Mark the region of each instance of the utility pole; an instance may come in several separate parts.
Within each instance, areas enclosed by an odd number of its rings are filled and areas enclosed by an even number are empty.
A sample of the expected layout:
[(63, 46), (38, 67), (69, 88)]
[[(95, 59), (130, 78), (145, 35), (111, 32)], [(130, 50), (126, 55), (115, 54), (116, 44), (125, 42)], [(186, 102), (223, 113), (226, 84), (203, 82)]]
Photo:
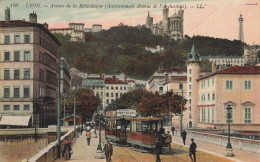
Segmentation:
[(65, 110), (66, 104), (65, 106), (66, 101), (65, 103), (66, 99), (66, 93), (64, 96), (64, 108), (63, 119), (64, 117), (63, 122), (63, 126), (65, 126)]
[(57, 130), (58, 146), (58, 152), (57, 157), (60, 158), (60, 140), (61, 130), (60, 126), (61, 128), (60, 123), (61, 125), (60, 120), (60, 82), (61, 74), (60, 72), (61, 68), (60, 70), (61, 51), (59, 51), (58, 64), (58, 99), (57, 103), (58, 101), (57, 106)]
[[(182, 135), (183, 125), (183, 102), (182, 100), (181, 102), (181, 114), (180, 127), (180, 137)], [(183, 84), (181, 84), (182, 94), (182, 99), (183, 101)]]
[(74, 138), (76, 138), (76, 132), (77, 134), (76, 129), (76, 87), (74, 87)]

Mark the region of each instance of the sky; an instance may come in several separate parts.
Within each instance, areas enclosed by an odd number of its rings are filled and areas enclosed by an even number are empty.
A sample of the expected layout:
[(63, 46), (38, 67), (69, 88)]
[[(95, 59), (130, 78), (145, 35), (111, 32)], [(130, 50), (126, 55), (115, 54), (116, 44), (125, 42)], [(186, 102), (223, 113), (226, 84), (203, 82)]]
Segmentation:
[[(238, 18), (241, 13), (244, 19), (243, 25), (244, 31), (244, 39), (247, 44), (260, 44), (260, 0), (43, 0), (0, 0), (0, 20), (4, 20), (4, 9), (9, 6), (11, 10), (11, 20), (20, 20), (24, 19), (28, 21), (29, 15), (33, 11), (37, 13), (39, 23), (47, 22), (49, 24), (49, 28), (66, 28), (70, 22), (77, 22), (84, 23), (86, 28), (90, 28), (94, 24), (102, 24), (104, 29), (108, 29), (112, 26), (116, 26), (121, 22), (126, 25), (133, 26), (145, 24), (148, 11), (154, 19), (154, 23), (159, 22), (162, 18), (162, 7), (165, 3), (169, 6), (171, 5), (175, 7), (180, 6), (184, 6), (184, 34), (191, 36), (196, 35), (208, 36), (218, 38), (224, 38), (232, 40), (238, 39), (239, 29), (239, 25)], [(109, 6), (120, 5), (127, 5), (131, 8), (109, 8)], [(169, 16), (173, 15), (177, 8), (169, 8)], [(83, 5), (93, 5), (87, 8), (79, 8)], [(143, 8), (138, 8), (139, 3)]]

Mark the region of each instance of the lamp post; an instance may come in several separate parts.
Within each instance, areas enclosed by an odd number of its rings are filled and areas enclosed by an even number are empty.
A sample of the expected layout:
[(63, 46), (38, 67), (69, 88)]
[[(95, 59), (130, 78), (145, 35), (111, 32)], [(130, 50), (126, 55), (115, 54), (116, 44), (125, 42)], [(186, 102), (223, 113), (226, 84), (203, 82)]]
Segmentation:
[(93, 134), (93, 138), (97, 138), (96, 129), (96, 122), (95, 121), (97, 113), (95, 112), (94, 111), (93, 117), (94, 125), (95, 129)]
[(76, 87), (73, 87), (74, 91), (74, 138), (76, 138), (76, 132), (77, 134), (76, 129)]
[(231, 120), (230, 122), (231, 118), (231, 114), (232, 106), (231, 108), (229, 104), (227, 108), (226, 106), (227, 111), (228, 125), (228, 140), (226, 150), (226, 156), (229, 157), (234, 157), (232, 146), (230, 142), (230, 124)]
[[(181, 113), (180, 126), (180, 136), (182, 136), (183, 124), (183, 102), (181, 102)], [(182, 94), (182, 99), (183, 97), (183, 84), (181, 84)]]
[(103, 107), (99, 106), (97, 112), (99, 116), (99, 143), (97, 149), (97, 153), (95, 157), (97, 159), (104, 159), (105, 157), (102, 152), (101, 141), (101, 123), (100, 118), (101, 120), (100, 116), (101, 116), (100, 110), (101, 112), (102, 108)]
[(61, 60), (61, 51), (59, 51), (58, 64), (58, 94), (57, 98), (58, 96), (57, 103), (58, 101), (57, 106), (57, 133), (58, 147), (58, 151), (57, 158), (60, 158), (60, 140), (61, 130), (60, 115), (60, 96), (61, 90), (60, 85), (61, 71), (60, 73), (61, 67), (60, 68), (61, 64), (60, 66)]
[(66, 105), (65, 104), (66, 98), (66, 94), (64, 94), (64, 107), (63, 120), (63, 126), (65, 126), (65, 111)]

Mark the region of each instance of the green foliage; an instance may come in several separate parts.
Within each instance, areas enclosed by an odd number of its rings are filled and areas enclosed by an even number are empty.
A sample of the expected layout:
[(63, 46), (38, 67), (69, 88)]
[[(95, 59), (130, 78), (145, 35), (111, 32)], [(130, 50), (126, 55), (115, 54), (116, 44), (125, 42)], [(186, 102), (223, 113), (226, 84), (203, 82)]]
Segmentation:
[(201, 61), (201, 62), (200, 66), (201, 70), (205, 70), (209, 71), (212, 70), (212, 63), (207, 59), (203, 58)]
[[(54, 35), (61, 41), (62, 45), (61, 49), (62, 51), (62, 55), (71, 66), (75, 67), (79, 70), (85, 72), (114, 74), (123, 72), (129, 76), (139, 79), (146, 79), (152, 75), (158, 68), (161, 62), (165, 68), (174, 66), (185, 67), (187, 55), (191, 48), (193, 43), (195, 43), (198, 50), (202, 56), (211, 55), (242, 55), (243, 51), (243, 46), (241, 42), (236, 40), (232, 41), (225, 39), (213, 38), (200, 36), (196, 36), (191, 38), (187, 36), (183, 40), (176, 42), (168, 37), (157, 36), (152, 34), (150, 29), (143, 27), (135, 27), (125, 26), (121, 27), (118, 26), (112, 27), (108, 30), (104, 30), (96, 33), (86, 33), (86, 42), (70, 42), (70, 35), (63, 36), (59, 33)], [(145, 47), (154, 47), (158, 45), (163, 46), (166, 50), (162, 53), (153, 53), (145, 50)]]

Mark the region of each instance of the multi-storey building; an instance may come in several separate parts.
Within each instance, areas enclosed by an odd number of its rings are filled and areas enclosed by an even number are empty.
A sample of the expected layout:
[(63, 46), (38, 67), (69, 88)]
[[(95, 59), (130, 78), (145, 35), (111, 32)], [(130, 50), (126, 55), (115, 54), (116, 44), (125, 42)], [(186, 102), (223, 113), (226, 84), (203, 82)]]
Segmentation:
[(111, 78), (106, 78), (105, 81), (105, 92), (104, 101), (105, 99), (104, 108), (109, 104), (112, 103), (115, 99), (120, 98), (123, 94), (128, 92), (129, 91), (128, 84), (127, 82), (120, 80), (119, 80), (114, 76)]
[(53, 28), (48, 30), (52, 33), (59, 33), (64, 35), (69, 34), (71, 37), (71, 41), (80, 42), (85, 42), (85, 38), (84, 25), (83, 23), (69, 23), (69, 28)]
[[(31, 13), (29, 16), (30, 21), (14, 20), (10, 20), (10, 9), (6, 8), (6, 21), (0, 21), (0, 102), (0, 117), (1, 115), (0, 125), (21, 126), (30, 126), (35, 125), (43, 127), (49, 124), (56, 124), (56, 110), (53, 99), (57, 97), (57, 71), (58, 55), (60, 43), (48, 30), (46, 25), (38, 24), (37, 21), (37, 17), (36, 13)], [(26, 121), (23, 116), (27, 116)]]
[(100, 32), (102, 29), (102, 25), (100, 24), (93, 24), (92, 27), (91, 31), (94, 32)]
[(260, 108), (260, 66), (233, 66), (228, 68), (221, 70), (199, 78), (197, 81), (198, 86), (198, 93), (197, 108), (199, 116), (198, 117), (198, 122), (197, 126), (205, 128), (215, 126), (220, 129), (227, 129), (227, 106), (229, 105), (232, 107), (231, 112), (231, 125), (232, 129), (239, 130), (249, 130), (260, 131), (260, 120), (258, 115), (260, 112), (259, 106)]
[(101, 103), (103, 105), (101, 105), (104, 109), (105, 101), (104, 97), (105, 91), (104, 85), (105, 87), (104, 80), (104, 76), (103, 74), (100, 76), (90, 76), (83, 80), (82, 85), (83, 87), (87, 87), (91, 89), (92, 91), (93, 89), (94, 94), (100, 97)]
[(61, 63), (60, 61), (61, 65), (60, 63), (61, 70), (60, 68), (61, 72), (61, 82), (60, 86), (61, 84), (60, 90), (61, 88), (61, 94), (66, 92), (66, 91), (70, 89), (71, 83), (71, 78), (67, 62), (66, 61), (62, 56), (61, 58)]

